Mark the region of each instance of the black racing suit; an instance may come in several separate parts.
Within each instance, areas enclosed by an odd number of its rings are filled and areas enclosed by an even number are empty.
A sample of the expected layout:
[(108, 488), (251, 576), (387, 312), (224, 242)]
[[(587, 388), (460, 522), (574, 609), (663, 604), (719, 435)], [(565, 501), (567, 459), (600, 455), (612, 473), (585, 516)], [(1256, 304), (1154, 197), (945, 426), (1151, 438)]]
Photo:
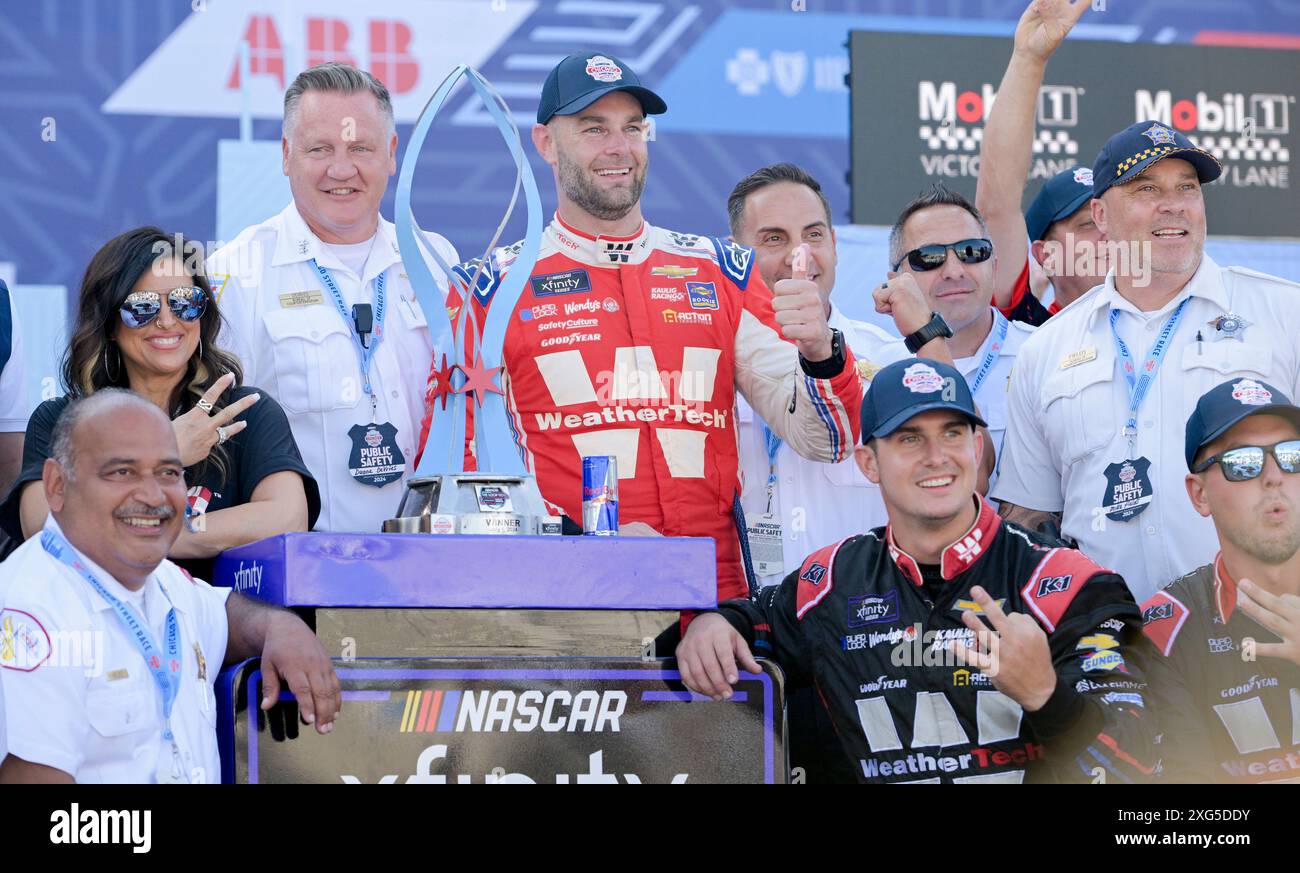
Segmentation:
[(1213, 562), (1173, 582), (1143, 605), (1144, 630), (1161, 654), (1149, 668), (1152, 695), (1159, 709), (1163, 738), (1157, 748), (1161, 755), (1160, 777), (1165, 781), (1207, 783), (1300, 781), (1300, 666), (1280, 658), (1257, 656), (1249, 639), (1257, 644), (1282, 642), (1276, 635), (1256, 622), (1237, 606), (1237, 586), (1225, 570), (1220, 556)]
[[(1123, 580), (1072, 549), (1054, 548), (1021, 527), (1002, 522), (989, 504), (978, 498), (979, 516), (969, 532), (945, 550), (939, 567), (923, 567), (894, 544), (888, 528), (880, 528), (817, 551), (779, 585), (763, 589), (756, 601), (734, 600), (720, 604), (719, 611), (746, 639), (755, 655), (776, 659), (793, 685), (814, 682), (858, 781), (871, 783), (1039, 781), (1126, 782), (1143, 780), (1152, 773), (1154, 721), (1146, 711), (1146, 686), (1140, 662), (1146, 663), (1139, 611)], [(966, 670), (947, 649), (947, 640), (974, 636), (961, 620), (962, 611), (978, 609), (969, 590), (979, 584), (1008, 612), (1029, 613), (1045, 629), (1058, 678), (1055, 692), (1040, 710), (1027, 714), (977, 670)]]

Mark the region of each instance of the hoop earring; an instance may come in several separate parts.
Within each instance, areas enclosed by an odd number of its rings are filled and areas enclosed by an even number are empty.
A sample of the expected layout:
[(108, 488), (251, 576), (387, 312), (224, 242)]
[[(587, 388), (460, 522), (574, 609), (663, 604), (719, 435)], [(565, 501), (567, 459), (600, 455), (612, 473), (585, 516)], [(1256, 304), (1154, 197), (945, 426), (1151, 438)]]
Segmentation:
[(108, 350), (111, 343), (107, 343), (104, 348), (103, 359), (105, 373), (110, 383), (116, 384), (121, 374), (121, 361), (119, 352), (119, 365), (117, 374), (113, 374), (109, 365), (109, 361)]
[(202, 364), (203, 354), (203, 347), (202, 343), (201, 334), (198, 338), (198, 346), (197, 350), (198, 354), (199, 364), (200, 366)]

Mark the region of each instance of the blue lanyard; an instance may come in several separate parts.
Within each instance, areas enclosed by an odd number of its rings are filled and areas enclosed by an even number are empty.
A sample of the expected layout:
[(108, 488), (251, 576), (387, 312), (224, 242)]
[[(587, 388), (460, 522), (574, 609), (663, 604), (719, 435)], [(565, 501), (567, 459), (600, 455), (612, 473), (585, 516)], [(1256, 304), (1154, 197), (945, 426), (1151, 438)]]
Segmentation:
[(1115, 309), (1110, 310), (1109, 321), (1124, 375), (1130, 390), (1129, 410), (1123, 433), (1132, 443), (1137, 431), (1137, 414), (1144, 399), (1155, 379), (1161, 363), (1182, 312), (1191, 297), (1183, 300), (1168, 319), (1147, 354), (1140, 377), (1136, 372), (1134, 358), (1116, 329), (1119, 311)]
[(169, 610), (166, 620), (166, 657), (164, 661), (146, 622), (128, 605), (111, 594), (85, 565), (65, 539), (51, 530), (45, 530), (41, 536), (42, 547), (51, 555), (81, 575), (113, 609), (135, 643), (162, 693), (164, 716), (164, 739), (175, 744), (170, 725), (170, 715), (180, 687), (180, 634), (174, 605)]
[(311, 263), (318, 273), (322, 282), (332, 295), (337, 309), (349, 329), (358, 349), (364, 391), (371, 400), (373, 413), (376, 406), (376, 401), (370, 382), (370, 366), (375, 351), (382, 341), (386, 306), (386, 270), (378, 275), (375, 280), (374, 307), (374, 321), (375, 327), (371, 335), (369, 347), (365, 347), (356, 331), (354, 322), (343, 297), (330, 272), (313, 258)]
[(1004, 345), (1009, 331), (1009, 320), (996, 309), (992, 309), (995, 322), (996, 337), (981, 363), (974, 377), (969, 383), (972, 396), (977, 394), (999, 356)]
[(776, 471), (776, 461), (777, 455), (783, 443), (782, 439), (774, 433), (766, 423), (762, 421), (762, 426), (769, 468), (768, 473), (766, 490), (767, 494), (767, 514), (771, 514), (775, 493), (775, 489), (778, 479)]

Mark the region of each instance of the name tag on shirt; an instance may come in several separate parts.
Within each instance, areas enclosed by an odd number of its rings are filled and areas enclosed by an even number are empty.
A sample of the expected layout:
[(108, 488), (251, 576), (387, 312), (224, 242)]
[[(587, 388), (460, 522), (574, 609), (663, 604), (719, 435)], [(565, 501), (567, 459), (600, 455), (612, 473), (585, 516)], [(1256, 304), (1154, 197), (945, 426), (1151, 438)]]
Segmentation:
[(767, 513), (747, 521), (747, 531), (754, 572), (759, 576), (778, 574), (784, 574), (781, 518), (773, 514)]
[(318, 290), (287, 293), (279, 295), (280, 304), (282, 308), (297, 308), (320, 304), (324, 303), (323, 293)]
[(1068, 354), (1062, 357), (1060, 365), (1060, 370), (1065, 370), (1094, 360), (1097, 356), (1097, 349), (1094, 347), (1087, 347)]

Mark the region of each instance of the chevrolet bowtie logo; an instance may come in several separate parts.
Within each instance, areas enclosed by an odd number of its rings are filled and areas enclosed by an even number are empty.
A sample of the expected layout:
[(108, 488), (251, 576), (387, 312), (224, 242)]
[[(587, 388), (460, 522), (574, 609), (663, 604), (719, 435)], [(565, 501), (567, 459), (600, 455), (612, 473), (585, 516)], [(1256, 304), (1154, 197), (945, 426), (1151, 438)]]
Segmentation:
[[(971, 612), (977, 614), (984, 614), (983, 608), (976, 602), (972, 600), (958, 600), (954, 603), (953, 610), (963, 612)], [(1003, 608), (1007, 599), (1003, 598), (996, 601), (999, 608)]]
[(651, 271), (652, 275), (673, 278), (682, 278), (694, 276), (698, 274), (698, 268), (692, 267), (684, 267), (672, 265), (661, 266), (653, 267)]

